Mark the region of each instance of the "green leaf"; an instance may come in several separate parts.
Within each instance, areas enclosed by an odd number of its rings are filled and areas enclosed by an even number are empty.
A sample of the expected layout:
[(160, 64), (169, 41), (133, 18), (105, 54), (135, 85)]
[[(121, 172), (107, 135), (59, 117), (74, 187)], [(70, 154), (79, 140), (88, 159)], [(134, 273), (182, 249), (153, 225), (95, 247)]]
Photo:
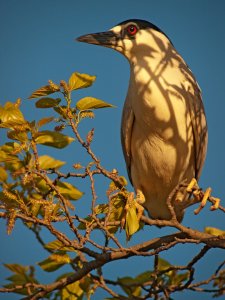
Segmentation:
[(57, 240), (53, 240), (55, 241), (50, 242), (47, 244), (45, 246), (46, 249), (50, 250), (63, 251), (76, 252), (73, 247), (69, 247), (68, 245), (68, 247), (63, 245), (61, 241)]
[(35, 106), (38, 108), (49, 108), (57, 106), (61, 101), (61, 99), (59, 98), (55, 99), (46, 97), (47, 98), (42, 98), (36, 102)]
[(40, 144), (52, 147), (61, 149), (67, 146), (73, 141), (74, 141), (74, 138), (72, 138), (61, 133), (46, 130), (38, 133), (37, 134), (35, 139), (37, 144)]
[(47, 155), (44, 155), (39, 157), (39, 162), (40, 168), (45, 170), (50, 169), (57, 169), (64, 165), (65, 163), (65, 162), (58, 160), (55, 159)]
[(139, 227), (139, 221), (138, 219), (135, 205), (132, 205), (128, 210), (126, 216), (126, 233), (128, 237), (128, 238), (134, 234), (134, 233), (138, 231)]
[(40, 98), (41, 97), (46, 96), (50, 94), (54, 93), (58, 91), (60, 91), (60, 90), (59, 86), (57, 89), (56, 87), (54, 88), (50, 85), (46, 85), (35, 91), (30, 95), (28, 99)]
[(92, 76), (87, 74), (81, 74), (77, 72), (76, 72), (72, 74), (69, 80), (69, 84), (68, 86), (70, 91), (83, 88), (86, 88), (92, 85), (96, 78), (96, 76)]
[(65, 197), (70, 200), (77, 200), (81, 198), (83, 194), (83, 193), (76, 188), (76, 187), (71, 184), (67, 182), (58, 182), (57, 185), (57, 187), (60, 193)]
[(109, 107), (115, 107), (115, 106), (104, 101), (96, 98), (90, 97), (84, 97), (77, 102), (76, 107), (78, 110), (82, 110), (97, 109)]
[(68, 255), (64, 254), (54, 254), (52, 255), (46, 259), (38, 263), (38, 264), (44, 271), (48, 272), (52, 272), (60, 268), (64, 265), (70, 263), (70, 258)]
[(209, 234), (217, 236), (225, 236), (225, 231), (214, 227), (206, 227), (204, 231)]

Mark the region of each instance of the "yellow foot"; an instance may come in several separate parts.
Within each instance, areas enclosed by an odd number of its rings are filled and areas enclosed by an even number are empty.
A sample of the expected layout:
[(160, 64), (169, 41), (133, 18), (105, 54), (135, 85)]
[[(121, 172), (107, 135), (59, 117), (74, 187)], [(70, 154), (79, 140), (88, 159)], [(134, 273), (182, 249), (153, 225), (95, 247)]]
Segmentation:
[(209, 189), (208, 187), (204, 193), (204, 195), (202, 199), (199, 207), (195, 210), (194, 211), (194, 212), (196, 215), (200, 213), (200, 212), (205, 206), (209, 197), (210, 197), (212, 190), (209, 186)]
[(187, 192), (190, 193), (192, 192), (194, 187), (197, 187), (198, 189), (198, 184), (196, 179), (194, 178), (192, 178), (192, 179), (188, 185), (186, 189)]

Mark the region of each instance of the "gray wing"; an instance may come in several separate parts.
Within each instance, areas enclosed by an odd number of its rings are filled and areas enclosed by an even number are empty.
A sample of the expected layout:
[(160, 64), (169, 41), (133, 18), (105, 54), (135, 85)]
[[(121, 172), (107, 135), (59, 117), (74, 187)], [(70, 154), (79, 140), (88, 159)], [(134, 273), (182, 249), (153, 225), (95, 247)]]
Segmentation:
[(132, 108), (129, 104), (127, 100), (124, 105), (122, 117), (121, 128), (121, 142), (124, 156), (126, 164), (128, 175), (131, 182), (132, 184), (131, 171), (131, 144), (132, 132), (134, 121), (134, 114)]
[(203, 104), (202, 100), (201, 91), (194, 77), (192, 77), (192, 93), (190, 94), (189, 101), (189, 111), (191, 120), (191, 124), (193, 132), (194, 140), (195, 167), (195, 178), (198, 180), (201, 174), (201, 173), (205, 159), (207, 150), (208, 136), (208, 132), (206, 118)]

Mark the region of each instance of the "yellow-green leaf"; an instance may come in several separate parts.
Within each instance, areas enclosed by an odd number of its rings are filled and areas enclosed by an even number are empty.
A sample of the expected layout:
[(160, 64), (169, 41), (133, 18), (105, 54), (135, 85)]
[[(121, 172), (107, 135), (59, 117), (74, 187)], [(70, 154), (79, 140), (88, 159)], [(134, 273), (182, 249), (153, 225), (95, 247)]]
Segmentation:
[(49, 123), (53, 120), (54, 120), (54, 117), (48, 117), (44, 118), (41, 118), (43, 119), (39, 120), (37, 125), (39, 126), (37, 127), (40, 127)]
[(35, 105), (38, 108), (49, 108), (57, 106), (61, 101), (61, 99), (59, 98), (55, 99), (46, 97), (44, 98), (42, 98), (37, 101)]
[(126, 214), (126, 233), (129, 238), (133, 234), (138, 231), (139, 227), (139, 221), (137, 215), (136, 208), (133, 204), (128, 210)]
[(41, 177), (36, 177), (35, 179), (34, 177), (36, 185), (41, 192), (46, 193), (49, 191), (49, 187), (45, 181), (46, 180), (39, 178)]
[(74, 141), (74, 138), (70, 137), (58, 132), (55, 132), (46, 130), (38, 133), (35, 139), (37, 144), (40, 144), (52, 147), (61, 149), (67, 146), (73, 141)]
[[(108, 218), (108, 222), (120, 221), (122, 219), (124, 212), (125, 203), (125, 199), (123, 195), (121, 194), (117, 194), (111, 201), (111, 207), (110, 214)], [(115, 225), (109, 225), (108, 228), (110, 232), (114, 233), (118, 230), (119, 226), (118, 225), (114, 226)]]
[(44, 155), (39, 157), (39, 162), (40, 168), (45, 170), (50, 169), (54, 169), (52, 168), (56, 169), (59, 168), (65, 164), (65, 162), (58, 160), (55, 159), (47, 155)]
[(5, 153), (14, 154), (15, 152), (18, 153), (21, 148), (19, 144), (20, 143), (14, 142), (8, 142), (6, 143), (0, 147), (1, 151), (4, 151)]
[(28, 271), (28, 267), (26, 266), (22, 266), (18, 264), (4, 264), (5, 267), (11, 271), (17, 274), (24, 274)]
[(57, 240), (53, 240), (55, 241), (49, 242), (49, 243), (45, 245), (45, 248), (49, 250), (64, 251), (76, 252), (75, 251), (73, 247), (65, 246), (63, 245), (61, 241)]
[[(158, 259), (158, 270), (161, 271), (168, 269), (171, 265), (167, 260), (163, 259), (160, 257)], [(170, 272), (169, 272), (166, 274), (170, 274)]]
[(189, 274), (190, 273), (186, 272), (181, 274), (176, 274), (170, 278), (171, 280), (171, 284), (178, 286), (184, 281), (185, 281), (189, 278)]
[(50, 85), (45, 85), (47, 86), (44, 86), (35, 91), (30, 95), (28, 99), (40, 98), (41, 97), (46, 96), (50, 94), (54, 93), (61, 90), (60, 89), (58, 86), (58, 88), (54, 88)]
[(61, 300), (81, 300), (84, 292), (82, 288), (80, 287), (80, 283), (81, 282), (77, 281), (73, 283), (68, 285), (62, 289), (61, 290)]
[(217, 236), (225, 236), (225, 231), (214, 227), (206, 227), (204, 231), (209, 234)]
[(78, 110), (82, 110), (97, 109), (109, 107), (115, 107), (115, 106), (104, 101), (96, 98), (90, 97), (84, 97), (77, 102), (76, 107)]
[(83, 74), (76, 72), (72, 74), (69, 80), (69, 84), (68, 86), (70, 91), (83, 88), (86, 88), (92, 85), (96, 78), (96, 76), (92, 76), (87, 74)]
[(17, 140), (21, 142), (26, 142), (28, 140), (27, 133), (25, 132), (23, 132), (15, 130), (12, 130), (7, 132), (7, 136), (8, 138), (13, 140)]
[(8, 176), (6, 171), (1, 165), (0, 168), (0, 182), (5, 182), (6, 181)]
[(53, 109), (60, 115), (65, 119), (67, 119), (67, 107), (63, 105), (62, 106), (54, 107)]
[(21, 130), (27, 130), (31, 127), (29, 127), (29, 123), (21, 119), (13, 119), (9, 120), (5, 122), (0, 123), (0, 128), (4, 128), (17, 129), (17, 128)]
[(141, 284), (139, 285), (145, 284), (143, 283), (148, 282), (152, 279), (154, 278), (152, 278), (153, 272), (151, 271), (146, 271), (138, 275), (135, 279), (136, 282), (139, 283)]
[(68, 255), (64, 254), (63, 255), (57, 254), (53, 254), (48, 258), (38, 263), (38, 264), (44, 271), (48, 272), (52, 272), (58, 269), (64, 265), (70, 263), (70, 259)]
[(104, 214), (108, 213), (109, 205), (107, 204), (101, 204), (97, 205), (94, 209), (96, 214)]
[(76, 187), (71, 184), (67, 182), (58, 182), (57, 185), (57, 187), (60, 193), (65, 197), (70, 200), (77, 200), (81, 198), (83, 194), (83, 193), (76, 188)]
[(134, 296), (138, 297), (141, 296), (141, 287), (136, 285), (136, 279), (128, 276), (126, 277), (120, 278), (119, 277), (118, 282), (121, 283), (121, 287), (125, 292), (128, 296)]
[(14, 120), (16, 121), (20, 120), (24, 121), (24, 118), (22, 113), (19, 108), (19, 104), (17, 102), (15, 103), (10, 102), (6, 102), (4, 106), (0, 106), (0, 121), (3, 123)]

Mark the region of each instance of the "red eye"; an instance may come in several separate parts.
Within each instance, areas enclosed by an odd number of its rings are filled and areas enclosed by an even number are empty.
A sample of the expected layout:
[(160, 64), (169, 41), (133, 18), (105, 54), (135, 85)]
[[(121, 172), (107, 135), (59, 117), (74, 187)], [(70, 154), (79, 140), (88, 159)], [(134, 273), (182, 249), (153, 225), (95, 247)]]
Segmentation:
[(127, 28), (127, 32), (128, 34), (133, 36), (134, 35), (136, 34), (138, 29), (137, 28), (135, 25), (129, 25)]

